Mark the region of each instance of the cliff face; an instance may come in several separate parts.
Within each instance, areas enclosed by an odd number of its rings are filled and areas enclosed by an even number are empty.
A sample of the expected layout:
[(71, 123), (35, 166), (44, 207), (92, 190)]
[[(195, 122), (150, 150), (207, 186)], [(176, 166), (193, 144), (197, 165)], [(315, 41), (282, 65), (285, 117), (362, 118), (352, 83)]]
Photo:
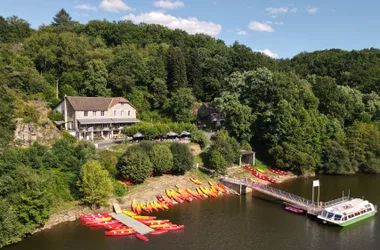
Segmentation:
[(16, 129), (14, 135), (14, 144), (24, 147), (28, 147), (36, 141), (43, 145), (49, 145), (56, 139), (60, 137), (59, 131), (54, 124), (48, 117), (49, 109), (45, 103), (40, 101), (33, 101), (22, 105), (28, 105), (36, 114), (37, 119), (33, 122), (26, 122), (26, 118), (15, 118)]
[(23, 147), (27, 147), (31, 145), (34, 141), (38, 141), (41, 145), (48, 145), (52, 143), (54, 139), (59, 138), (59, 134), (57, 128), (50, 124), (39, 125), (34, 123), (24, 123), (22, 118), (16, 118), (16, 127), (14, 139), (15, 139), (15, 143)]

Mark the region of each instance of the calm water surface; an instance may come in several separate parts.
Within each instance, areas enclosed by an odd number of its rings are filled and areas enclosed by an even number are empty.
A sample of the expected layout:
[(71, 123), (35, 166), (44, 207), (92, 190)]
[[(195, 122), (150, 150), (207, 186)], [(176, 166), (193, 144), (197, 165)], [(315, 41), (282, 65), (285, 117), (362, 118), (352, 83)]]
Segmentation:
[[(110, 250), (133, 249), (159, 250), (178, 249), (184, 250), (195, 249), (240, 249), (257, 249), (264, 250), (281, 249), (285, 250), (308, 249), (356, 249), (365, 250), (380, 249), (380, 215), (346, 228), (331, 227), (322, 224), (303, 215), (297, 215), (285, 211), (283, 205), (275, 200), (259, 194), (254, 193), (243, 196), (232, 195), (179, 205), (166, 212), (155, 213), (160, 219), (170, 219), (173, 223), (185, 224), (185, 230), (161, 235), (149, 236), (150, 242), (144, 242), (132, 236), (124, 237), (106, 237), (102, 234), (105, 230), (85, 227), (79, 221), (59, 225), (50, 230), (39, 233), (19, 243), (5, 248), (7, 250), (49, 250)], [(345, 177), (341, 176), (320, 176), (316, 177), (321, 181), (321, 201), (329, 200), (340, 197), (343, 190), (351, 189), (351, 196), (365, 198), (380, 207), (380, 175), (359, 175)], [(292, 180), (277, 186), (280, 188), (311, 199), (311, 186), (312, 178)]]

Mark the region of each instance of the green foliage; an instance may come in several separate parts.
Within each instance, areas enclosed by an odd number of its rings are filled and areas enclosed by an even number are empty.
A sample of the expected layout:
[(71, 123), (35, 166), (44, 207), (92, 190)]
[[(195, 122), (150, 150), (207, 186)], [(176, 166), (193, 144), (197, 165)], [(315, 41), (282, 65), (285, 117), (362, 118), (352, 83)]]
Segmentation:
[(0, 155), (6, 147), (9, 145), (13, 138), (14, 122), (12, 118), (13, 118), (14, 110), (14, 98), (10, 90), (4, 86), (0, 86)]
[(352, 174), (356, 173), (358, 169), (354, 166), (351, 164), (349, 151), (337, 142), (335, 141), (331, 141), (326, 148), (323, 156), (323, 160), (322, 162), (323, 166), (321, 171), (325, 173), (332, 174)]
[(40, 115), (35, 105), (28, 103), (25, 102), (21, 100), (19, 100), (16, 107), (15, 116), (23, 119), (25, 123), (30, 123), (30, 122), (34, 123), (38, 123), (38, 122)]
[(373, 124), (368, 124), (359, 122), (355, 122), (351, 127), (347, 129), (346, 147), (350, 154), (350, 159), (353, 165), (353, 169), (360, 169), (365, 172), (376, 173), (380, 173), (380, 131), (378, 127)]
[(240, 146), (238, 142), (237, 142), (235, 138), (229, 136), (229, 135), (226, 131), (222, 130), (219, 130), (214, 136), (213, 145), (212, 143), (211, 149), (209, 152), (209, 158), (210, 158), (213, 151), (218, 151), (226, 162), (227, 166), (231, 166), (234, 163), (238, 163), (241, 154), (240, 151)]
[(224, 173), (227, 168), (227, 163), (222, 154), (218, 150), (214, 149), (209, 152), (211, 152), (208, 160), (209, 168), (214, 169), (215, 169), (217, 173), (222, 174)]
[(209, 141), (205, 134), (200, 130), (196, 130), (192, 132), (191, 137), (191, 142), (199, 144), (201, 148), (203, 148), (209, 144)]
[(61, 26), (59, 25), (65, 26), (70, 25), (72, 23), (71, 16), (62, 8), (53, 18), (54, 21), (52, 23), (53, 26)]
[(86, 68), (87, 68), (84, 72), (84, 83), (82, 91), (83, 94), (89, 96), (108, 96), (110, 95), (110, 91), (107, 87), (107, 81), (108, 73), (103, 61), (95, 59), (86, 64)]
[(0, 43), (12, 43), (21, 42), (26, 38), (30, 36), (32, 32), (32, 29), (30, 28), (30, 24), (24, 20), (16, 16), (12, 16), (5, 19), (1, 16), (0, 17)]
[(185, 59), (181, 50), (181, 48), (177, 47), (170, 47), (168, 53), (168, 73), (169, 89), (172, 93), (173, 92), (182, 88), (186, 88), (188, 84), (187, 80)]
[(159, 137), (166, 137), (167, 133), (171, 131), (175, 132), (179, 134), (183, 132), (183, 131), (187, 131), (191, 133), (193, 133), (197, 131), (197, 129), (195, 125), (188, 123), (156, 123), (154, 124), (141, 122), (133, 126), (129, 126), (125, 127), (123, 133), (130, 137), (131, 137), (138, 132), (142, 133), (143, 134), (145, 139), (151, 139)]
[(173, 168), (173, 155), (170, 149), (167, 145), (163, 144), (155, 144), (149, 152), (148, 150), (149, 154), (150, 160), (153, 166), (153, 172), (156, 174), (161, 174), (165, 173), (169, 171)]
[(189, 88), (180, 88), (172, 94), (172, 97), (170, 101), (170, 111), (174, 116), (174, 120), (178, 122), (183, 122), (187, 123), (192, 122), (195, 118), (193, 113), (192, 110), (195, 100), (194, 96), (192, 94), (192, 90)]
[(118, 197), (120, 198), (125, 196), (128, 191), (128, 186), (127, 188), (126, 184), (122, 184), (117, 181), (114, 181), (113, 184), (113, 190), (114, 190), (113, 192), (114, 196)]
[(98, 208), (100, 205), (105, 204), (113, 190), (113, 186), (112, 181), (107, 170), (104, 169), (101, 164), (97, 161), (89, 161), (81, 167), (80, 179), (78, 183), (82, 196), (81, 200), (86, 204), (87, 204), (93, 209)]
[(173, 166), (172, 171), (175, 173), (180, 174), (184, 174), (185, 172), (190, 170), (193, 166), (194, 160), (189, 148), (186, 144), (177, 143), (173, 143), (170, 147), (173, 157)]
[(60, 113), (56, 111), (50, 111), (48, 115), (49, 119), (53, 121), (63, 121), (64, 119), (63, 115)]
[(118, 162), (119, 157), (120, 157), (119, 153), (107, 150), (103, 150), (98, 152), (99, 157), (99, 161), (104, 168), (108, 171), (110, 175), (114, 177), (117, 175), (117, 171), (116, 167)]
[(128, 148), (127, 152), (120, 158), (118, 166), (118, 170), (123, 177), (136, 183), (142, 183), (153, 171), (151, 162), (146, 152), (140, 147), (133, 146)]

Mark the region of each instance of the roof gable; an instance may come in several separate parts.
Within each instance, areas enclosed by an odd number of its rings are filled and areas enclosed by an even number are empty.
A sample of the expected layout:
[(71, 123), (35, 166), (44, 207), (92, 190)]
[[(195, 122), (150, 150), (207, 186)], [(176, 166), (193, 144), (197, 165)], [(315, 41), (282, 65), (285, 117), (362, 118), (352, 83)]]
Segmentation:
[(66, 96), (67, 99), (75, 111), (106, 111), (111, 108), (117, 104), (121, 102), (130, 104), (134, 109), (134, 107), (129, 101), (122, 97), (117, 97), (113, 98), (109, 97), (90, 97), (70, 96)]

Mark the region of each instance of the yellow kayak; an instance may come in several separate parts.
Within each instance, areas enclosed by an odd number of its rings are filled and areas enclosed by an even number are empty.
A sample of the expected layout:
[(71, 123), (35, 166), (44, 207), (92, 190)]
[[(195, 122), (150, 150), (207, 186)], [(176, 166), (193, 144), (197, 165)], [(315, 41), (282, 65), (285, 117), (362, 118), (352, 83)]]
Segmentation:
[(122, 212), (127, 215), (130, 216), (136, 216), (137, 214), (131, 211), (123, 210)]

